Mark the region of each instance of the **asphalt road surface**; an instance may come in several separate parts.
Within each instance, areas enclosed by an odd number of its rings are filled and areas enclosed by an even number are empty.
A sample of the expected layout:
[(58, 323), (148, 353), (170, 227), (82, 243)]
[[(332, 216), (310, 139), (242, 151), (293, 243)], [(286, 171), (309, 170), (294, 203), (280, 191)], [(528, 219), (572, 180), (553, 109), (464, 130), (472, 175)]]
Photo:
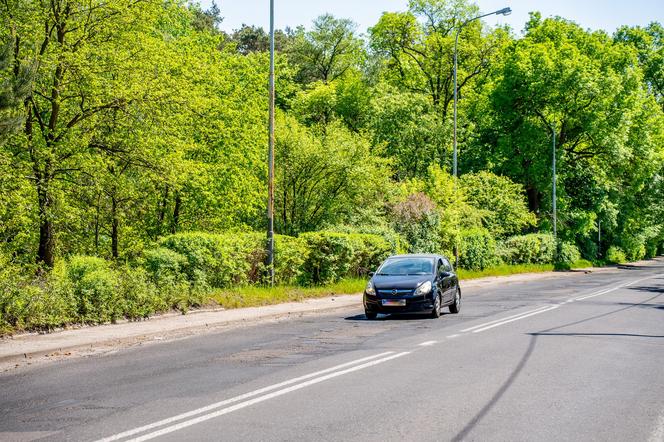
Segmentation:
[(358, 308), (287, 321), (275, 322), (120, 351), (114, 354), (63, 361), (0, 375), (0, 440), (151, 440), (270, 441), (274, 440), (403, 441), (477, 440), (488, 441), (664, 441), (664, 258), (639, 266), (625, 266), (614, 271), (588, 274), (565, 273), (549, 279), (500, 284), (465, 290), (461, 314), (432, 319), (412, 316), (384, 317), (368, 322)]

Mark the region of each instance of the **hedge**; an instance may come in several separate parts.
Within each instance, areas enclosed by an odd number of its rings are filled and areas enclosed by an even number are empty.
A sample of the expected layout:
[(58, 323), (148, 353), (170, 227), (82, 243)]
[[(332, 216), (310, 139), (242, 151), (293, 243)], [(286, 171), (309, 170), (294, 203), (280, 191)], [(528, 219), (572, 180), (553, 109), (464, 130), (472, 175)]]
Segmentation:
[(478, 228), (462, 232), (461, 237), (459, 255), (459, 263), (460, 267), (470, 270), (483, 270), (497, 264), (499, 261), (496, 250), (496, 243), (489, 231), (482, 228)]
[(335, 282), (347, 276), (361, 276), (376, 268), (383, 260), (393, 253), (393, 246), (385, 239), (376, 235), (351, 233), (351, 234), (321, 231), (302, 234), (300, 238), (304, 240), (309, 251), (307, 258), (303, 263), (300, 283), (304, 285), (319, 284), (326, 284)]
[(500, 244), (498, 248), (498, 255), (505, 264), (542, 264), (553, 263), (555, 255), (555, 241), (552, 234), (527, 234), (529, 235), (514, 236), (507, 239)]

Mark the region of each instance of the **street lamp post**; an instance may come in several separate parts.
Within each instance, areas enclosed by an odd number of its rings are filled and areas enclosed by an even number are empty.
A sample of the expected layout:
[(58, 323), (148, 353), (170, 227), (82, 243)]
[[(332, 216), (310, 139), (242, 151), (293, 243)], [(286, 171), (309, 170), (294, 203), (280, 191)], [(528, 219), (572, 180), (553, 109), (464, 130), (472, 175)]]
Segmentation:
[(268, 220), (267, 233), (267, 263), (270, 285), (273, 286), (275, 277), (274, 266), (274, 151), (275, 137), (274, 133), (275, 119), (275, 83), (274, 60), (274, 0), (270, 0), (270, 56), (269, 79), (269, 119), (268, 164), (268, 193), (267, 216)]
[(454, 56), (454, 67), (453, 71), (454, 81), (454, 98), (453, 111), (454, 115), (453, 142), (453, 175), (456, 182), (457, 172), (457, 107), (458, 97), (457, 74), (457, 63), (458, 55), (457, 51), (459, 35), (464, 26), (473, 21), (491, 15), (508, 15), (512, 13), (511, 8), (507, 7), (502, 9), (475, 17), (465, 21), (458, 27), (455, 35)]
[[(507, 7), (502, 9), (475, 17), (465, 21), (458, 27), (455, 35), (454, 54), (454, 66), (453, 70), (454, 84), (453, 97), (454, 95), (453, 106), (453, 171), (455, 195), (456, 195), (458, 170), (457, 163), (457, 113), (458, 91), (457, 80), (458, 54), (457, 50), (458, 46), (458, 39), (461, 31), (465, 25), (475, 20), (492, 15), (508, 15), (512, 12), (511, 8)], [(454, 250), (455, 256), (455, 268), (459, 263), (459, 247), (457, 243)]]

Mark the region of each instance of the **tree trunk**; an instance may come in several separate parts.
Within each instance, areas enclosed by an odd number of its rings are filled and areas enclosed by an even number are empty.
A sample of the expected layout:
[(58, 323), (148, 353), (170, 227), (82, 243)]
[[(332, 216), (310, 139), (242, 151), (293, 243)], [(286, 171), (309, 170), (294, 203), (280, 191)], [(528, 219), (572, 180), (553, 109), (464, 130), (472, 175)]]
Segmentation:
[(175, 234), (177, 232), (179, 224), (180, 209), (181, 205), (181, 199), (180, 194), (181, 193), (177, 192), (175, 198), (175, 202), (173, 214), (173, 220), (172, 224), (171, 233)]
[(540, 198), (541, 196), (539, 192), (533, 185), (529, 184), (526, 190), (527, 194), (528, 202), (530, 211), (537, 214), (539, 213), (540, 205)]
[(111, 197), (112, 203), (112, 225), (111, 238), (112, 258), (117, 259), (119, 255), (118, 252), (118, 237), (119, 235), (118, 230), (119, 222), (117, 212), (117, 201), (114, 195)]
[(166, 214), (166, 210), (168, 203), (169, 189), (168, 185), (166, 185), (163, 192), (162, 197), (158, 205), (157, 222), (157, 226), (155, 234), (155, 241), (163, 233), (162, 230)]
[(40, 228), (39, 231), (39, 245), (37, 259), (37, 263), (42, 263), (48, 267), (53, 267), (54, 263), (54, 229), (51, 212), (52, 199), (49, 188), (49, 173), (40, 173), (37, 178), (37, 190)]

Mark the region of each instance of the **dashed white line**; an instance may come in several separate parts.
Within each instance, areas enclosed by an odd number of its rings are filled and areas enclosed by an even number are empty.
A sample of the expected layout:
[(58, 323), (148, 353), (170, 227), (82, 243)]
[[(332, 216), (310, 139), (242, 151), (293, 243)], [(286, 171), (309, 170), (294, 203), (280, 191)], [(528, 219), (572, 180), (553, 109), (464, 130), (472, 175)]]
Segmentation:
[(553, 305), (541, 310), (534, 311), (528, 314), (523, 315), (496, 323), (474, 330), (472, 333), (477, 333), (485, 331), (499, 326), (526, 318), (532, 316), (550, 311), (560, 307), (557, 305)]
[(431, 341), (426, 341), (419, 344), (417, 345), (420, 346), (429, 346), (433, 345), (437, 343), (437, 341), (433, 340)]
[(461, 335), (459, 334), (454, 334), (447, 336), (448, 339), (452, 339), (457, 337)]
[(508, 319), (516, 318), (535, 312), (549, 308), (551, 306), (542, 306), (538, 308), (533, 310), (532, 310), (505, 317), (506, 318), (501, 318), (477, 325), (461, 330), (461, 332), (468, 332), (478, 328), (480, 328), (490, 324), (501, 322)]

